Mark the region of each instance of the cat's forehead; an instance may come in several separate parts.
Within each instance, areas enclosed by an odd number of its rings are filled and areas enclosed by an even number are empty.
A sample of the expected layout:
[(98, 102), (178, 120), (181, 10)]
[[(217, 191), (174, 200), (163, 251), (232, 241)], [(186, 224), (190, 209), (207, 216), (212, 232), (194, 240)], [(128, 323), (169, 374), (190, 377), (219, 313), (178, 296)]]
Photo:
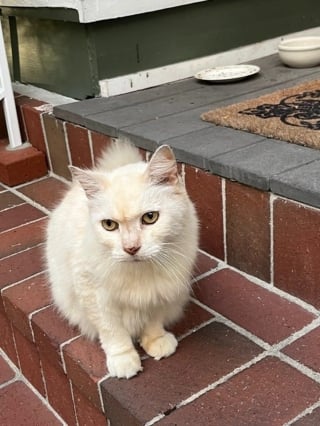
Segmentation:
[(109, 175), (108, 182), (108, 188), (111, 194), (113, 194), (115, 197), (120, 196), (129, 198), (133, 196), (133, 195), (138, 196), (143, 192), (146, 186), (147, 182), (146, 175), (145, 177), (144, 169), (136, 168), (123, 167), (123, 168), (116, 170), (111, 174)]
[(110, 214), (119, 221), (124, 221), (133, 218), (138, 217), (153, 205), (157, 197), (150, 185), (146, 177), (143, 173), (138, 172), (134, 173), (119, 173), (121, 174), (114, 173), (109, 180), (108, 188), (106, 194), (108, 201), (108, 205), (110, 210)]

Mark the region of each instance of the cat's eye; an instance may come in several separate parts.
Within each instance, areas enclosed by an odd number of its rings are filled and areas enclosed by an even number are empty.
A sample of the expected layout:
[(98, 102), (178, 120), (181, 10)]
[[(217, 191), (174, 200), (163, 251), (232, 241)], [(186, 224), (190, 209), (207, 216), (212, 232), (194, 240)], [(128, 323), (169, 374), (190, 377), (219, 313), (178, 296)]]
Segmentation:
[(143, 224), (148, 225), (154, 224), (158, 219), (159, 217), (159, 212), (155, 211), (151, 211), (146, 213), (142, 216), (141, 220)]
[(103, 219), (101, 223), (104, 229), (108, 231), (113, 231), (117, 229), (118, 229), (119, 225), (118, 223), (110, 219)]

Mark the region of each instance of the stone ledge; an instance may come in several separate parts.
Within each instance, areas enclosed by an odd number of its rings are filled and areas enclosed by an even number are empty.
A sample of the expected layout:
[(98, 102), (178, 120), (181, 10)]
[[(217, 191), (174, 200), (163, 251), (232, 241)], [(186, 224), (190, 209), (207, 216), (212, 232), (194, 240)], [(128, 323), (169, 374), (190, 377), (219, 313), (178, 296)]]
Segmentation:
[(200, 115), (207, 110), (235, 103), (288, 87), (293, 86), (299, 82), (317, 78), (320, 67), (305, 69), (286, 68), (280, 63), (277, 55), (255, 61), (261, 68), (261, 74), (255, 77), (240, 83), (216, 85), (201, 84), (194, 79), (188, 79), (135, 93), (104, 99), (94, 99), (55, 107), (53, 112), (57, 118), (69, 121), (112, 137), (127, 138), (141, 148), (152, 151), (162, 144), (169, 144), (174, 150), (178, 160), (241, 183), (315, 206), (320, 208), (320, 181), (317, 177), (316, 161), (311, 168), (307, 165), (320, 158), (320, 151), (236, 130), (215, 126), (201, 120)]
[(320, 181), (320, 160), (315, 160), (305, 164), (274, 176), (269, 184), (272, 192), (282, 195), (285, 195), (289, 198), (296, 200), (300, 200), (304, 203), (319, 207), (320, 207), (320, 189), (319, 185)]

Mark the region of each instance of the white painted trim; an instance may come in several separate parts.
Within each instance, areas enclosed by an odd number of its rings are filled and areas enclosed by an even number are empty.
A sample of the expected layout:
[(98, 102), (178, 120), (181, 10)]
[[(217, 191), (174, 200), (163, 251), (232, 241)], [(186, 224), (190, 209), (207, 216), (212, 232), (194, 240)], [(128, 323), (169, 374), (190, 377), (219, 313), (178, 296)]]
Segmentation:
[(280, 41), (284, 38), (290, 37), (320, 35), (320, 27), (281, 36), (228, 51), (204, 57), (194, 59), (161, 67), (142, 71), (137, 73), (101, 80), (100, 83), (101, 96), (107, 97), (135, 91), (191, 77), (199, 70), (213, 67), (243, 63), (276, 53)]
[(68, 97), (52, 92), (46, 90), (32, 85), (27, 85), (17, 82), (13, 82), (12, 85), (15, 92), (20, 94), (26, 96), (45, 102), (50, 105), (55, 106), (75, 102), (76, 100), (72, 98)]
[(62, 8), (73, 9), (78, 12), (80, 22), (86, 23), (112, 19), (129, 16), (171, 8), (205, 1), (209, 0), (156, 0), (158, 1), (142, 0), (137, 1), (129, 0), (46, 0), (0, 0), (0, 6), (15, 7), (31, 7)]
[(1, 18), (0, 21), (0, 99), (2, 102), (8, 136), (9, 144), (9, 149), (13, 150), (16, 149), (22, 148), (24, 147), (22, 142), (20, 130), (13, 91), (11, 81), (6, 52), (3, 36)]

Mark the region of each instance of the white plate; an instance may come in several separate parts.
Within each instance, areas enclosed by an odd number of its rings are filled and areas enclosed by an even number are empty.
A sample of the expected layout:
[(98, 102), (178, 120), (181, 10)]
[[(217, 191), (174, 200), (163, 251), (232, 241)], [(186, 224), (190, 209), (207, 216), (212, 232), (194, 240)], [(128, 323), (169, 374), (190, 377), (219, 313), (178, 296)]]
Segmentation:
[(195, 78), (205, 81), (212, 82), (222, 82), (235, 81), (243, 79), (253, 75), (259, 72), (260, 68), (255, 65), (231, 65), (229, 66), (224, 66), (207, 69), (199, 72), (195, 74)]

